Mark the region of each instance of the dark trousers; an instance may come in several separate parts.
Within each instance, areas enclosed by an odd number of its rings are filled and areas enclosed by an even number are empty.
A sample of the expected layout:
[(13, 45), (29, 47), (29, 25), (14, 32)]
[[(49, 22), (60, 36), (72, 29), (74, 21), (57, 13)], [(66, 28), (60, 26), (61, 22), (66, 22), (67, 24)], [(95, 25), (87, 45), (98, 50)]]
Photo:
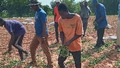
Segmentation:
[[(75, 67), (77, 68), (81, 68), (81, 52), (79, 51), (75, 51), (77, 52), (70, 52), (72, 55), (75, 62)], [(63, 57), (59, 55), (58, 59), (58, 63), (60, 67), (61, 68), (65, 68), (64, 62), (67, 58), (68, 57)]]
[(103, 36), (104, 36), (104, 32), (105, 28), (101, 28), (97, 30), (97, 38), (98, 36), (96, 46), (99, 46), (104, 45)]
[(18, 49), (19, 55), (21, 59), (22, 61), (23, 59), (23, 53), (21, 52), (25, 52), (22, 48), (22, 42), (24, 35), (20, 35), (22, 36), (16, 36), (14, 39), (13, 46)]
[(83, 25), (84, 35), (85, 36), (86, 31), (88, 23), (88, 18), (82, 18)]
[(55, 31), (56, 41), (59, 42), (59, 38), (57, 37), (59, 37), (58, 30), (58, 22), (55, 22), (54, 27), (55, 27)]

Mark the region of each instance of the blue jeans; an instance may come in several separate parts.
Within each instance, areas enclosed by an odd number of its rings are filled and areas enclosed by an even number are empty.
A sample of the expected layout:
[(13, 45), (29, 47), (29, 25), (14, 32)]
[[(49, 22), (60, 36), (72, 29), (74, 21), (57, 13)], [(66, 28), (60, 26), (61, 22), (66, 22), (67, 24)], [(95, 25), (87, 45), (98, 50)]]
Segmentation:
[[(79, 51), (75, 51), (77, 52), (70, 52), (72, 55), (75, 62), (75, 67), (77, 68), (81, 68), (81, 52)], [(67, 59), (68, 55), (67, 57), (63, 57), (59, 55), (58, 59), (58, 63), (60, 67), (61, 68), (65, 68), (64, 61)]]

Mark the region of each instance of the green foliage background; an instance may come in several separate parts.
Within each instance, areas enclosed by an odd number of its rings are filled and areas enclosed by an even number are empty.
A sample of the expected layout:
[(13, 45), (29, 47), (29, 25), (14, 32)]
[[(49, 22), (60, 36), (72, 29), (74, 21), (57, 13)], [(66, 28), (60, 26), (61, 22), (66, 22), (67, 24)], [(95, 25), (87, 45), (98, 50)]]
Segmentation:
[[(30, 7), (29, 5), (28, 7), (29, 1), (30, 0), (0, 0), (0, 17), (29, 17), (34, 16), (34, 11), (31, 10)], [(118, 14), (118, 6), (119, 0), (99, 0), (99, 2), (104, 4), (106, 8), (107, 14), (108, 15), (114, 15)], [(79, 14), (80, 13), (80, 9), (79, 2), (77, 3), (76, 4), (75, 0), (61, 0), (61, 2), (63, 2), (67, 4), (70, 12), (77, 13)], [(53, 15), (53, 9), (55, 5), (54, 0), (52, 0), (50, 4), (51, 4), (51, 7), (47, 5), (42, 6), (40, 2), (40, 7), (44, 9), (46, 11), (47, 15), (51, 15), (49, 16)], [(92, 0), (89, 0), (89, 5), (93, 13), (94, 9), (92, 4)]]

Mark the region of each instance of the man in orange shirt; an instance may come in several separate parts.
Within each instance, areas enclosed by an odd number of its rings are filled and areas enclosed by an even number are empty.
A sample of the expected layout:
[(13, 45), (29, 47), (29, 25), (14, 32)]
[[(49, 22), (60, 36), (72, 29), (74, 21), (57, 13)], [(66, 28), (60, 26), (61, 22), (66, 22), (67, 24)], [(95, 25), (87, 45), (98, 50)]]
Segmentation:
[[(67, 7), (66, 4), (62, 3), (61, 3), (58, 8), (59, 13), (61, 17), (59, 20), (59, 24), (58, 22), (59, 26), (60, 36), (62, 43), (63, 46), (67, 46), (69, 51), (72, 55), (75, 62), (75, 67), (77, 68), (81, 68), (81, 37), (83, 33), (82, 21), (79, 15), (77, 14), (71, 13), (69, 12)], [(60, 55), (59, 54), (58, 63), (60, 67), (61, 68), (65, 68), (64, 64), (63, 64), (67, 57), (64, 57)]]
[(58, 20), (60, 17), (58, 10), (58, 6), (60, 3), (60, 1), (59, 0), (55, 0), (56, 6), (54, 8), (54, 16), (55, 26), (54, 24), (55, 30), (56, 40), (57, 42), (55, 43), (59, 43), (59, 39), (58, 28)]

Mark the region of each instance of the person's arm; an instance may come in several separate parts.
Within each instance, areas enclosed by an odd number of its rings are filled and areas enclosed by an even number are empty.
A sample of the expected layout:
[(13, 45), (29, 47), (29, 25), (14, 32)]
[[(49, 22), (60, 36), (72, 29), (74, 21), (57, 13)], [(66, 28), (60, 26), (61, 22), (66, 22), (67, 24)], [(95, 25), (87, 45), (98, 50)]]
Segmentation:
[(72, 39), (65, 43), (64, 45), (68, 46), (69, 45), (75, 40), (82, 36), (83, 35), (75, 35)]
[(11, 51), (12, 49), (12, 45), (14, 44), (14, 40), (15, 38), (14, 33), (11, 33), (11, 38), (8, 45), (8, 51)]
[(87, 7), (89, 11), (89, 16), (91, 14), (91, 10), (89, 6), (87, 6)]
[(46, 23), (44, 22), (41, 24), (43, 25), (42, 36), (42, 37), (46, 37)]
[(54, 22), (56, 18), (56, 12), (54, 7)]
[(98, 23), (105, 19), (106, 15), (106, 12), (105, 7), (100, 7), (100, 12), (99, 10), (101, 17), (97, 20), (95, 21), (98, 22)]
[(98, 22), (98, 23), (102, 21), (105, 17), (106, 16), (102, 16), (97, 20), (95, 21)]
[(63, 46), (64, 44), (64, 33), (62, 32), (60, 32), (60, 37), (62, 44)]
[(42, 43), (46, 43), (44, 42), (48, 40), (45, 38), (49, 35), (46, 34), (46, 30), (47, 26), (46, 27), (47, 19), (47, 15), (45, 13), (41, 13), (40, 16), (42, 24), (42, 35), (41, 39), (42, 37), (41, 41)]

